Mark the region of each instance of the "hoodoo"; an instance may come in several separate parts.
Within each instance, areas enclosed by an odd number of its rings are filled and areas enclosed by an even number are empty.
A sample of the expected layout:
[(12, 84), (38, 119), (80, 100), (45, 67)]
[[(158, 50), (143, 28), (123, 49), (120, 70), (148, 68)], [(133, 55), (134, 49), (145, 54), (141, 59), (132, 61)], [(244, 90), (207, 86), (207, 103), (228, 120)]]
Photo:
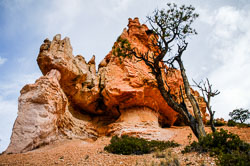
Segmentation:
[[(64, 139), (92, 139), (94, 140), (103, 135), (121, 135), (125, 134), (152, 139), (166, 140), (172, 137), (173, 133), (161, 127), (173, 125), (175, 123), (184, 123), (179, 115), (166, 103), (157, 87), (157, 83), (149, 68), (143, 61), (139, 61), (134, 57), (122, 59), (114, 55), (115, 46), (119, 43), (114, 42), (114, 47), (100, 63), (96, 72), (95, 56), (87, 63), (82, 55), (73, 56), (72, 49), (69, 38), (61, 39), (61, 35), (56, 35), (52, 41), (46, 38), (40, 48), (40, 52), (37, 59), (40, 69), (44, 76), (40, 77), (34, 84), (30, 84), (23, 87), (19, 98), (18, 115), (13, 128), (10, 144), (5, 153), (19, 153), (28, 151), (57, 140)], [(151, 43), (151, 35), (153, 35), (146, 25), (141, 25), (138, 18), (133, 19), (129, 19), (128, 29), (124, 29), (120, 37), (127, 40), (130, 43), (132, 48), (136, 48), (140, 52), (144, 53), (148, 51)], [(181, 92), (180, 88), (183, 84), (181, 75), (179, 70), (173, 70), (170, 75), (166, 75), (164, 79), (167, 81), (172, 94), (177, 102), (181, 101), (181, 94), (184, 94), (184, 98), (187, 106), (191, 105), (185, 98), (185, 91)], [(206, 118), (206, 105), (202, 98), (197, 91), (192, 90), (192, 93), (199, 103), (200, 108), (204, 119)], [(191, 107), (188, 107), (189, 111), (192, 112)]]

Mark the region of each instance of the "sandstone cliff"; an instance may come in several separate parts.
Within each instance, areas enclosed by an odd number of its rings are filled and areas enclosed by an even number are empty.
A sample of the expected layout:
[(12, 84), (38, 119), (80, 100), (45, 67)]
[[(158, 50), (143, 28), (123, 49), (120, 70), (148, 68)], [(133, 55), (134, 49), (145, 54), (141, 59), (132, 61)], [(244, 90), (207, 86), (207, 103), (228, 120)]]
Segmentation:
[[(113, 54), (112, 49), (108, 54), (101, 62), (98, 67), (98, 71), (96, 73), (95, 56), (87, 63), (81, 55), (73, 56), (72, 49), (69, 38), (61, 39), (61, 35), (56, 35), (52, 41), (46, 38), (40, 48), (40, 52), (37, 59), (38, 64), (44, 76), (38, 79), (35, 84), (27, 85), (21, 90), (21, 94), (19, 98), (19, 106), (18, 116), (14, 125), (10, 144), (6, 152), (9, 153), (16, 153), (25, 152), (59, 139), (71, 139), (75, 138), (84, 139), (96, 139), (102, 135), (118, 135), (127, 134), (134, 135), (150, 139), (159, 139), (164, 140), (169, 139), (173, 134), (169, 131), (160, 127), (165, 126), (170, 126), (176, 123), (184, 123), (178, 115), (164, 100), (157, 87), (157, 82), (147, 66), (144, 62), (140, 62), (134, 57), (121, 59)], [(147, 52), (152, 41), (150, 38), (152, 34), (146, 25), (140, 25), (138, 18), (133, 19), (129, 19), (128, 29), (124, 29), (120, 37), (128, 40), (132, 47), (136, 47), (141, 52)], [(171, 75), (165, 76), (167, 81), (176, 101), (180, 101), (180, 86), (182, 86), (182, 79), (179, 71), (175, 70)], [(193, 94), (198, 101), (204, 118), (205, 118), (206, 105), (197, 92), (192, 90)], [(191, 112), (190, 103), (185, 99), (187, 105)]]

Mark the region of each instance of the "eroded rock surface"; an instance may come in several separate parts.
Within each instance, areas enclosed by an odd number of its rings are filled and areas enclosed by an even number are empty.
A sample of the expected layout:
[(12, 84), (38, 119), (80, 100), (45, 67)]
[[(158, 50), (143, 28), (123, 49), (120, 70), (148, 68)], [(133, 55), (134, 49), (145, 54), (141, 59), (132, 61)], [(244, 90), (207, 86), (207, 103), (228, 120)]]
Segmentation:
[[(14, 126), (10, 144), (6, 152), (9, 153), (18, 153), (27, 151), (59, 139), (96, 139), (100, 136), (105, 135), (122, 135), (127, 134), (152, 139), (167, 140), (174, 134), (161, 126), (170, 126), (178, 122), (179, 124), (183, 122), (176, 112), (166, 103), (157, 87), (157, 83), (148, 66), (143, 62), (139, 62), (135, 57), (127, 58), (120, 58), (114, 55), (112, 49), (108, 54), (101, 62), (98, 67), (98, 72), (96, 72), (95, 60), (95, 56), (87, 63), (81, 55), (73, 56), (72, 49), (69, 38), (61, 39), (61, 35), (56, 35), (52, 41), (46, 38), (40, 48), (40, 52), (37, 59), (38, 64), (44, 76), (38, 79), (35, 84), (26, 85), (21, 91), (21, 95), (19, 98), (19, 112)], [(136, 48), (138, 52), (145, 53), (155, 48), (150, 48), (152, 33), (145, 25), (141, 25), (138, 18), (133, 19), (129, 19), (128, 29), (124, 29), (120, 37), (130, 42), (132, 48)], [(180, 88), (183, 84), (179, 70), (175, 70), (171, 74), (164, 77), (168, 84), (177, 102), (181, 101), (180, 95), (183, 93)], [(204, 117), (205, 118), (206, 105), (197, 92), (192, 90), (193, 94), (198, 101)], [(185, 99), (188, 108), (192, 113), (192, 107), (189, 108), (190, 103)], [(113, 49), (119, 43), (115, 42)]]
[(52, 70), (37, 80), (35, 84), (30, 84), (23, 87), (21, 91), (21, 95), (19, 98), (18, 112), (18, 116), (15, 122), (11, 138), (11, 142), (6, 152), (9, 153), (18, 153), (23, 152), (34, 149), (40, 145), (45, 144), (57, 139), (58, 128), (57, 127), (57, 121), (60, 115), (64, 113), (66, 109), (67, 103), (67, 99), (64, 93), (61, 89), (58, 81), (60, 80), (61, 76), (60, 72), (56, 70)]
[(63, 90), (68, 97), (71, 102), (81, 108), (88, 112), (93, 113), (96, 109), (98, 105), (97, 101), (99, 97), (99, 80), (96, 74), (95, 63), (95, 57), (93, 57), (87, 64), (84, 58), (80, 54), (74, 57), (72, 53), (72, 49), (69, 38), (65, 38), (61, 41), (61, 35), (56, 35), (51, 42), (47, 39), (44, 40), (44, 44), (42, 44), (40, 48), (40, 52), (37, 59), (38, 64), (41, 70), (44, 75), (48, 73), (52, 69), (56, 69), (61, 72), (62, 77), (60, 81), (60, 84)]

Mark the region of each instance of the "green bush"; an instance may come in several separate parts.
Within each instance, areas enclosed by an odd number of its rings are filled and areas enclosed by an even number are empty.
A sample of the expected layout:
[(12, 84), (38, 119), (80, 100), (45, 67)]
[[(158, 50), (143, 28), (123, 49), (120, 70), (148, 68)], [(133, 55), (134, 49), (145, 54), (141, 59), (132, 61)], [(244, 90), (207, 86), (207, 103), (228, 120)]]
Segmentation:
[(227, 126), (233, 126), (231, 127), (237, 126), (239, 128), (245, 128), (250, 127), (250, 124), (242, 123), (238, 123), (231, 119), (232, 120), (228, 120)]
[(250, 150), (250, 144), (246, 143), (241, 140), (240, 139), (238, 135), (231, 133), (226, 130), (222, 129), (219, 130), (221, 131), (217, 131), (213, 133), (209, 134), (208, 133), (206, 137), (204, 137), (197, 142), (196, 141), (192, 142), (188, 147), (187, 145), (183, 151), (183, 153), (195, 151), (198, 152), (208, 152), (213, 156), (217, 156), (218, 160), (218, 165), (229, 165), (227, 163), (229, 160), (231, 165), (236, 165), (239, 163), (244, 163), (239, 165), (247, 165), (247, 163), (250, 163), (249, 154), (248, 154)]
[(249, 154), (248, 154), (244, 152), (237, 151), (233, 151), (230, 153), (222, 153), (222, 154), (218, 156), (217, 164), (223, 166), (250, 166), (250, 161)]
[(232, 126), (232, 127), (237, 125), (237, 123), (233, 120), (228, 120), (227, 126)]
[[(224, 126), (226, 124), (220, 121), (216, 121), (215, 119), (214, 124), (215, 127)], [(210, 126), (211, 125), (210, 122), (211, 121), (207, 121), (205, 124)]]
[(215, 127), (224, 126), (226, 124), (220, 121), (214, 121), (214, 125)]
[(205, 122), (205, 125), (211, 125), (209, 120)]
[(111, 153), (118, 154), (122, 154), (126, 155), (133, 154), (139, 155), (141, 154), (145, 154), (158, 150), (163, 150), (170, 147), (175, 147), (180, 145), (172, 141), (168, 141), (166, 142), (162, 141), (158, 141), (152, 140), (153, 141), (148, 141), (142, 138), (131, 137), (126, 135), (125, 135), (121, 137), (115, 136), (113, 136), (111, 140), (109, 145), (108, 145), (103, 149)]
[(112, 47), (112, 54), (118, 57), (120, 61), (121, 64), (122, 62), (122, 58), (127, 58), (125, 57), (132, 58), (132, 54), (134, 53), (133, 49), (131, 48), (131, 44), (129, 42), (126, 38), (122, 38), (120, 35), (117, 39), (116, 43), (118, 43)]
[(238, 123), (237, 126), (239, 128), (248, 128), (249, 126), (249, 124), (242, 123)]

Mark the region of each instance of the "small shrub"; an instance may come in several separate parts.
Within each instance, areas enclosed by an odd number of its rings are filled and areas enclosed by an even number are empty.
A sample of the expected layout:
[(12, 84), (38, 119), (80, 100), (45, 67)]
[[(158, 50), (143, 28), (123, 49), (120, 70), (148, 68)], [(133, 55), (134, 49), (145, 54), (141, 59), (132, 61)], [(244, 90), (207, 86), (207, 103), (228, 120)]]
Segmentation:
[(120, 138), (117, 136), (112, 137), (111, 142), (111, 144), (110, 144), (103, 149), (111, 153), (118, 154), (122, 154), (126, 155), (133, 154), (143, 154), (150, 153), (150, 149), (148, 143), (145, 139), (130, 137), (125, 135)]
[(237, 127), (240, 128), (245, 128), (249, 127), (249, 124), (241, 123), (237, 124)]
[(180, 166), (180, 162), (179, 161), (177, 158), (165, 158), (165, 162), (164, 160), (160, 162), (159, 166)]
[(111, 153), (118, 154), (130, 155), (131, 154), (137, 154), (135, 155), (146, 154), (155, 151), (159, 150), (163, 150), (170, 147), (175, 147), (180, 145), (172, 141), (168, 141), (166, 142), (162, 141), (158, 141), (152, 140), (153, 141), (148, 141), (142, 138), (131, 137), (126, 135), (125, 135), (121, 137), (115, 136), (113, 136), (111, 140), (109, 145), (108, 145), (103, 149)]
[(161, 151), (168, 148), (173, 147), (178, 147), (179, 145), (179, 144), (173, 141), (161, 141), (151, 140), (153, 141), (148, 141), (149, 143), (150, 148), (151, 146), (152, 151), (160, 150)]
[(230, 153), (222, 153), (222, 154), (218, 156), (217, 165), (226, 166), (249, 166), (250, 164), (250, 159), (249, 154), (248, 154), (244, 152), (237, 151), (233, 151)]
[(220, 121), (215, 121), (214, 124), (215, 127), (224, 126), (226, 124)]
[(165, 152), (161, 151), (157, 151), (154, 156), (156, 158), (165, 158), (166, 156)]
[(217, 156), (218, 160), (218, 165), (227, 165), (229, 164), (226, 164), (229, 160), (231, 165), (237, 165), (240, 160), (240, 163), (245, 163), (245, 165), (250, 162), (249, 161), (249, 157), (250, 145), (246, 143), (241, 140), (240, 139), (238, 135), (234, 134), (222, 129), (219, 130), (221, 131), (217, 131), (213, 133), (209, 134), (208, 133), (206, 137), (204, 137), (197, 142), (196, 141), (192, 142), (188, 147), (187, 145), (183, 151), (183, 153), (195, 151), (198, 152), (208, 152), (213, 156)]
[(205, 125), (209, 125), (207, 126), (211, 125), (209, 120), (207, 121), (206, 121)]
[(152, 162), (151, 166), (180, 166), (180, 163), (176, 155), (173, 155), (171, 151), (167, 149), (166, 151), (158, 152), (156, 153), (155, 157), (158, 158), (164, 158), (164, 160), (161, 160), (159, 164), (157, 163)]
[(192, 136), (191, 132), (187, 137), (189, 141), (189, 144), (191, 144)]
[(227, 126), (233, 127), (236, 126), (239, 128), (245, 128), (250, 127), (250, 124), (242, 123), (238, 123), (231, 119), (232, 120), (228, 120)]
[(229, 126), (233, 127), (237, 125), (237, 123), (233, 120), (228, 120), (227, 126)]
[(118, 57), (120, 61), (121, 64), (123, 60), (123, 59), (127, 57), (130, 58), (132, 58), (133, 50), (131, 47), (131, 45), (127, 39), (126, 38), (122, 38), (120, 35), (117, 39), (116, 43), (118, 43), (112, 47), (112, 54)]
[[(214, 125), (215, 127), (224, 126), (226, 124), (224, 122), (216, 120), (214, 120)], [(207, 121), (205, 124), (209, 126), (211, 125), (210, 121)]]

